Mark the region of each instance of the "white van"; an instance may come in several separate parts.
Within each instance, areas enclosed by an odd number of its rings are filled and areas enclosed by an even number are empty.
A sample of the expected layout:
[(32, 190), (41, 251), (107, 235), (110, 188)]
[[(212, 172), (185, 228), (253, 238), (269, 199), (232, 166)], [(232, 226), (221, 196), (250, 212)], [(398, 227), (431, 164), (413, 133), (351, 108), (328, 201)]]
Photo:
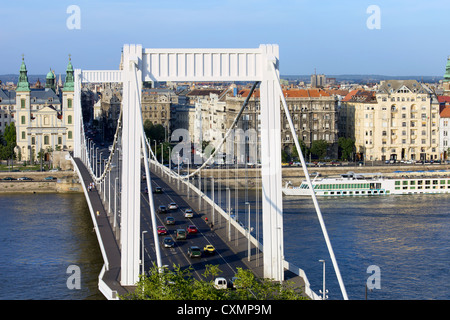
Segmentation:
[(214, 283), (214, 287), (217, 289), (227, 289), (227, 281), (226, 279), (222, 277), (219, 277), (215, 279)]

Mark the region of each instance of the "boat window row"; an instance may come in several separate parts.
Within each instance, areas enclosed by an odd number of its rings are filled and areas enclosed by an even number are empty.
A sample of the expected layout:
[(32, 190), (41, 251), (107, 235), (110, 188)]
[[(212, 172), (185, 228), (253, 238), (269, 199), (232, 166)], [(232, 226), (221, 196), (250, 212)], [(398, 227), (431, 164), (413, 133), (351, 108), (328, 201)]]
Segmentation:
[(414, 190), (419, 189), (417, 190), (424, 189), (449, 189), (450, 187), (450, 180), (442, 179), (436, 179), (430, 180), (432, 179), (428, 180), (405, 180), (395, 181), (395, 189), (398, 190)]
[[(334, 190), (351, 189), (349, 190), (356, 189), (380, 189), (381, 187), (381, 183), (349, 183), (345, 184), (322, 184), (318, 185), (318, 184), (314, 185), (314, 189), (317, 190)], [(306, 184), (302, 184), (299, 189), (309, 189), (309, 186)]]
[(397, 186), (402, 185), (441, 185), (450, 184), (450, 180), (440, 179), (435, 179), (431, 180), (399, 180), (395, 181), (395, 185)]

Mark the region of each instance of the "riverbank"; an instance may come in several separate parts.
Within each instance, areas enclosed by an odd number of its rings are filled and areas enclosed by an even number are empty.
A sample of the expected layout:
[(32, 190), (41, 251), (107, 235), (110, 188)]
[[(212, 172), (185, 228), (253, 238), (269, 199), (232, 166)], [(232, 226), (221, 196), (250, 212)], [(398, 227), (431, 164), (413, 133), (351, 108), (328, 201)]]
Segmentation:
[[(72, 171), (59, 171), (57, 172), (0, 172), (0, 193), (79, 193), (83, 192), (77, 175)], [(26, 177), (33, 180), (17, 180), (18, 178)], [(16, 180), (14, 180), (3, 180), (4, 178), (8, 178), (10, 177)], [(50, 181), (45, 179), (49, 177), (54, 177)]]

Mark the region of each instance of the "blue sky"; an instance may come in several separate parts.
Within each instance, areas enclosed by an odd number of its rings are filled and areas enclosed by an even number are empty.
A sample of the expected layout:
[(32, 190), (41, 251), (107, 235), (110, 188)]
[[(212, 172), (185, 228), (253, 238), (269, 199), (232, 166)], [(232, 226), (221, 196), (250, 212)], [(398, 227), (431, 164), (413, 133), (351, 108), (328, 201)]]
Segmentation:
[[(38, 1), (32, 0), (12, 1), (0, 0), (0, 74), (17, 73), (24, 53), (29, 74), (46, 74), (51, 67), (57, 74), (65, 72), (69, 52), (75, 68), (88, 69), (118, 69), (121, 47), (127, 43), (137, 43), (146, 48), (254, 48), (261, 44), (274, 43), (280, 46), (280, 72), (285, 75), (310, 74), (315, 71), (329, 75), (342, 74), (423, 75), (442, 76), (445, 71), (446, 60), (450, 53), (450, 0), (386, 0), (382, 1), (372, 0), (280, 0), (276, 1), (258, 0), (166, 0), (128, 1), (78, 0)], [(66, 23), (71, 15), (66, 12), (69, 5), (77, 5), (80, 9), (80, 29), (68, 29)], [(368, 29), (366, 22), (371, 16), (366, 10), (371, 4), (380, 7), (380, 29)]]

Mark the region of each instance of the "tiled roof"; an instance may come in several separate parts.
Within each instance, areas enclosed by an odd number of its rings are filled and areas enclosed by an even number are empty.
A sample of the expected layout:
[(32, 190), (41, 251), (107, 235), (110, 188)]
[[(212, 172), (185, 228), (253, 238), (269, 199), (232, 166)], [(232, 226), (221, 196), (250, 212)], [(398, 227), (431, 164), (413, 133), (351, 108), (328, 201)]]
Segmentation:
[(352, 90), (349, 94), (348, 93), (342, 101), (345, 102), (351, 102), (370, 103), (374, 103), (378, 102), (376, 100), (375, 93), (374, 91), (358, 90)]
[[(331, 95), (327, 92), (325, 90), (319, 89), (293, 89), (289, 90), (283, 90), (284, 97), (287, 98), (299, 98), (330, 97)], [(242, 97), (247, 97), (250, 91), (250, 89), (243, 89), (238, 91), (238, 95)], [(260, 98), (260, 92), (259, 90), (255, 90), (253, 94), (253, 98), (254, 97)]]
[(438, 99), (439, 103), (450, 103), (450, 96), (438, 96)]
[(446, 107), (442, 107), (440, 111), (440, 117), (443, 118), (450, 118), (450, 106), (444, 106)]

